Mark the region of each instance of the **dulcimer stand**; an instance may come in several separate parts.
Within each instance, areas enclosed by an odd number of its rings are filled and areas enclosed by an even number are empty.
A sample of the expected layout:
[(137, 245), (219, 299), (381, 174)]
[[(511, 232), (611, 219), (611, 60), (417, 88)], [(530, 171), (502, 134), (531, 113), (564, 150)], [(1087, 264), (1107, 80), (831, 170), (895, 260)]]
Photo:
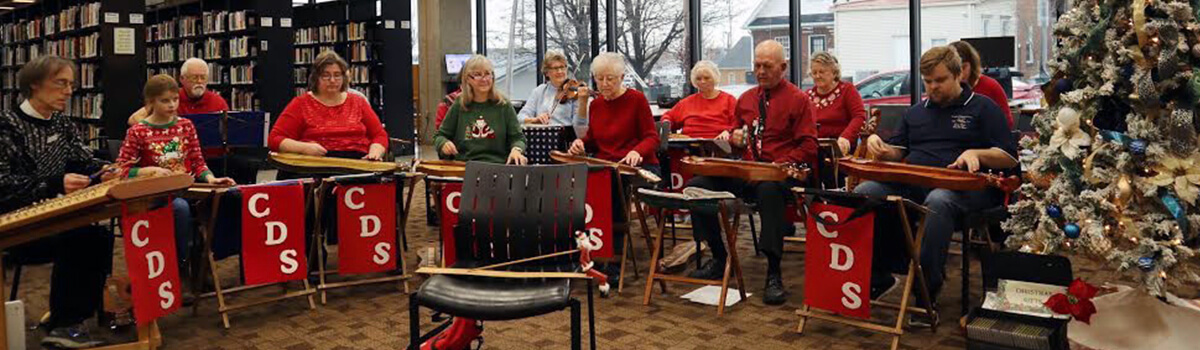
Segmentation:
[[(803, 334), (808, 319), (817, 319), (860, 328), (870, 331), (888, 334), (893, 337), (890, 349), (894, 350), (898, 349), (901, 336), (905, 333), (904, 326), (906, 314), (911, 312), (930, 316), (934, 321), (931, 331), (937, 332), (937, 310), (909, 305), (915, 288), (920, 300), (931, 300), (927, 282), (924, 277), (923, 268), (920, 264), (920, 246), (925, 234), (926, 216), (931, 212), (922, 205), (899, 196), (873, 197), (860, 194), (797, 187), (792, 189), (798, 198), (802, 209), (808, 214), (808, 204), (814, 201), (859, 204), (869, 201), (882, 201), (874, 210), (895, 210), (901, 222), (904, 245), (903, 249), (907, 249), (906, 259), (908, 266), (906, 276), (901, 287), (901, 298), (899, 304), (890, 303), (879, 300), (870, 300), (871, 305), (898, 310), (895, 319), (885, 319), (880, 322), (847, 317), (805, 305), (797, 310), (796, 314), (800, 317), (797, 328), (797, 333)], [(911, 213), (916, 217), (916, 226), (912, 222)], [(884, 231), (876, 228), (876, 235)], [(806, 281), (804, 283), (816, 283), (820, 281)]]

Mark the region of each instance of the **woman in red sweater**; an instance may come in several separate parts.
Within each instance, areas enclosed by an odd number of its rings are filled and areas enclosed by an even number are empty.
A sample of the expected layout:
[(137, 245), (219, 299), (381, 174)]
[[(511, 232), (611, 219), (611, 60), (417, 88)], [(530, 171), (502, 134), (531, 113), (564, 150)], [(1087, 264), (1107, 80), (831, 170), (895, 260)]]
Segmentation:
[(617, 53), (605, 52), (594, 57), (591, 68), (593, 77), (597, 84), (597, 89), (601, 97), (592, 100), (589, 106), (589, 128), (583, 137), (573, 142), (569, 150), (570, 153), (580, 155), (586, 152), (594, 152), (597, 158), (638, 166), (657, 173), (658, 169), (658, 160), (656, 155), (659, 139), (648, 101), (641, 92), (625, 87), (623, 83), (625, 68), (624, 57)]
[(347, 63), (335, 53), (327, 52), (318, 56), (311, 69), (308, 81), (308, 92), (295, 97), (280, 115), (269, 135), (269, 146), (272, 151), (320, 156), (374, 160), (381, 160), (388, 146), (388, 135), (367, 100), (356, 94), (348, 94)]
[(716, 82), (719, 75), (719, 70), (716, 64), (711, 61), (704, 60), (696, 63), (691, 72), (691, 82), (698, 92), (679, 101), (673, 108), (666, 112), (662, 120), (671, 122), (671, 129), (679, 132), (690, 137), (727, 140), (736, 121), (733, 112), (737, 101), (734, 96), (716, 89)]
[(981, 74), (982, 69), (980, 56), (970, 43), (962, 41), (956, 41), (949, 45), (956, 50), (962, 61), (962, 69), (960, 80), (970, 86), (973, 92), (987, 97), (999, 107), (1004, 113), (1007, 118), (1009, 129), (1013, 128), (1013, 118), (1011, 109), (1008, 103), (1008, 98), (999, 82), (992, 78)]
[(818, 128), (818, 138), (837, 138), (837, 144), (842, 154), (849, 154), (852, 144), (852, 140), (856, 140), (865, 119), (866, 113), (861, 96), (853, 84), (840, 80), (840, 65), (836, 57), (826, 52), (821, 52), (814, 55), (810, 60), (810, 74), (815, 85), (807, 91), (815, 109), (815, 118)]

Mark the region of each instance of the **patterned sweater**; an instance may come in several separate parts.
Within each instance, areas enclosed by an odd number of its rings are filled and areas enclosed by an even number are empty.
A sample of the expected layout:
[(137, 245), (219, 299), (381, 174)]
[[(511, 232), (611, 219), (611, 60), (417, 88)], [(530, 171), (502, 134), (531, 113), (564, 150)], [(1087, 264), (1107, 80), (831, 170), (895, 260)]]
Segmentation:
[(75, 125), (65, 117), (57, 115), (51, 116), (48, 120), (35, 118), (18, 109), (0, 113), (0, 213), (5, 213), (28, 205), (40, 200), (54, 197), (63, 193), (63, 178), (66, 173), (89, 175), (99, 170), (106, 162), (92, 157), (92, 153), (77, 136)]
[(127, 169), (128, 177), (136, 177), (139, 168), (154, 166), (164, 168), (173, 172), (189, 174), (198, 179), (203, 180), (211, 173), (204, 160), (194, 125), (187, 119), (177, 117), (167, 124), (151, 124), (147, 118), (129, 128), (117, 160), (118, 164), (130, 162), (134, 164)]

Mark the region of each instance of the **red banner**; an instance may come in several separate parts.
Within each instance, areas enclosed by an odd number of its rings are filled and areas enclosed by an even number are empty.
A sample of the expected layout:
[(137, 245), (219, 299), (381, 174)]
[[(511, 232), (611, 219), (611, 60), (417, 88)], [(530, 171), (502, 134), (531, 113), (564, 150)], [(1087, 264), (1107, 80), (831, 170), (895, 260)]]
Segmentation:
[(608, 258), (613, 257), (614, 253), (612, 236), (614, 215), (613, 208), (612, 171), (607, 168), (590, 171), (588, 175), (585, 203), (585, 227), (587, 231), (588, 238), (596, 249), (591, 253), (593, 258)]
[(853, 212), (852, 208), (816, 203), (810, 205), (810, 214), (821, 217), (827, 221), (840, 223), (835, 226), (823, 225), (810, 216), (807, 220), (807, 231), (805, 267), (804, 302), (808, 306), (830, 311), (842, 315), (866, 319), (870, 318), (870, 285), (873, 243), (874, 213), (869, 213), (848, 222), (841, 222)]
[(242, 230), (243, 262), (245, 281), (247, 285), (274, 283), (303, 279), (307, 273), (305, 246), (305, 197), (303, 184), (292, 185), (270, 185), (241, 187), (243, 198)]
[(138, 325), (145, 325), (160, 317), (165, 316), (177, 310), (182, 302), (180, 291), (181, 287), (176, 249), (173, 210), (169, 202), (163, 208), (130, 215), (122, 215), (122, 232), (127, 232), (124, 247), (127, 269), (130, 278), (135, 317)]
[(442, 187), (439, 200), (440, 218), (440, 231), (443, 242), (443, 246), (442, 253), (445, 266), (453, 265), (456, 260), (454, 227), (458, 222), (458, 217), (461, 201), (462, 188), (463, 186), (461, 182), (445, 183)]
[(339, 186), (335, 188), (339, 242), (338, 269), (339, 274), (352, 274), (381, 272), (395, 270), (397, 265), (395, 250), (396, 234), (396, 183), (391, 183)]
[(670, 178), (670, 190), (674, 192), (678, 192), (685, 188), (687, 183), (693, 176), (690, 172), (683, 171), (683, 165), (682, 158), (689, 156), (685, 149), (679, 148), (670, 148), (668, 152), (670, 159), (670, 167), (671, 171)]

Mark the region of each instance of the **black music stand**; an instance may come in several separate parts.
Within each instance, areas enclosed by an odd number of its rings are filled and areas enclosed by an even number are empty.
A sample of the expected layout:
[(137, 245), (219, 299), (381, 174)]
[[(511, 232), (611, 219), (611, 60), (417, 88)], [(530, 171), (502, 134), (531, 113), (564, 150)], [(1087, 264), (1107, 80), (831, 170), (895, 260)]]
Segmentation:
[[(808, 204), (813, 201), (832, 202), (849, 206), (862, 204), (868, 201), (881, 201), (875, 210), (895, 210), (901, 220), (904, 236), (905, 248), (908, 252), (906, 259), (909, 265), (902, 291), (901, 301), (898, 305), (873, 299), (870, 304), (899, 310), (893, 325), (885, 325), (873, 322), (849, 318), (804, 305), (795, 312), (800, 318), (797, 328), (797, 333), (803, 333), (808, 318), (814, 318), (852, 326), (875, 332), (885, 333), (894, 336), (890, 349), (895, 350), (899, 347), (900, 338), (905, 332), (903, 326), (906, 313), (911, 312), (929, 315), (934, 321), (931, 331), (936, 331), (937, 323), (937, 311), (929, 308), (909, 306), (914, 284), (917, 288), (918, 298), (926, 301), (931, 300), (927, 283), (920, 265), (920, 247), (925, 233), (926, 217), (931, 211), (917, 203), (899, 196), (874, 197), (862, 194), (795, 187), (792, 191), (797, 194), (805, 215), (808, 215)], [(910, 212), (917, 215), (916, 231), (911, 230), (914, 226), (908, 215)], [(815, 283), (815, 281), (807, 281), (804, 283)]]
[(266, 113), (261, 111), (248, 111), (244, 112), (228, 111), (213, 113), (181, 115), (181, 117), (189, 119), (195, 126), (202, 149), (211, 150), (219, 150), (222, 157), (221, 176), (229, 176), (229, 160), (234, 149), (261, 149), (266, 146), (267, 118)]

